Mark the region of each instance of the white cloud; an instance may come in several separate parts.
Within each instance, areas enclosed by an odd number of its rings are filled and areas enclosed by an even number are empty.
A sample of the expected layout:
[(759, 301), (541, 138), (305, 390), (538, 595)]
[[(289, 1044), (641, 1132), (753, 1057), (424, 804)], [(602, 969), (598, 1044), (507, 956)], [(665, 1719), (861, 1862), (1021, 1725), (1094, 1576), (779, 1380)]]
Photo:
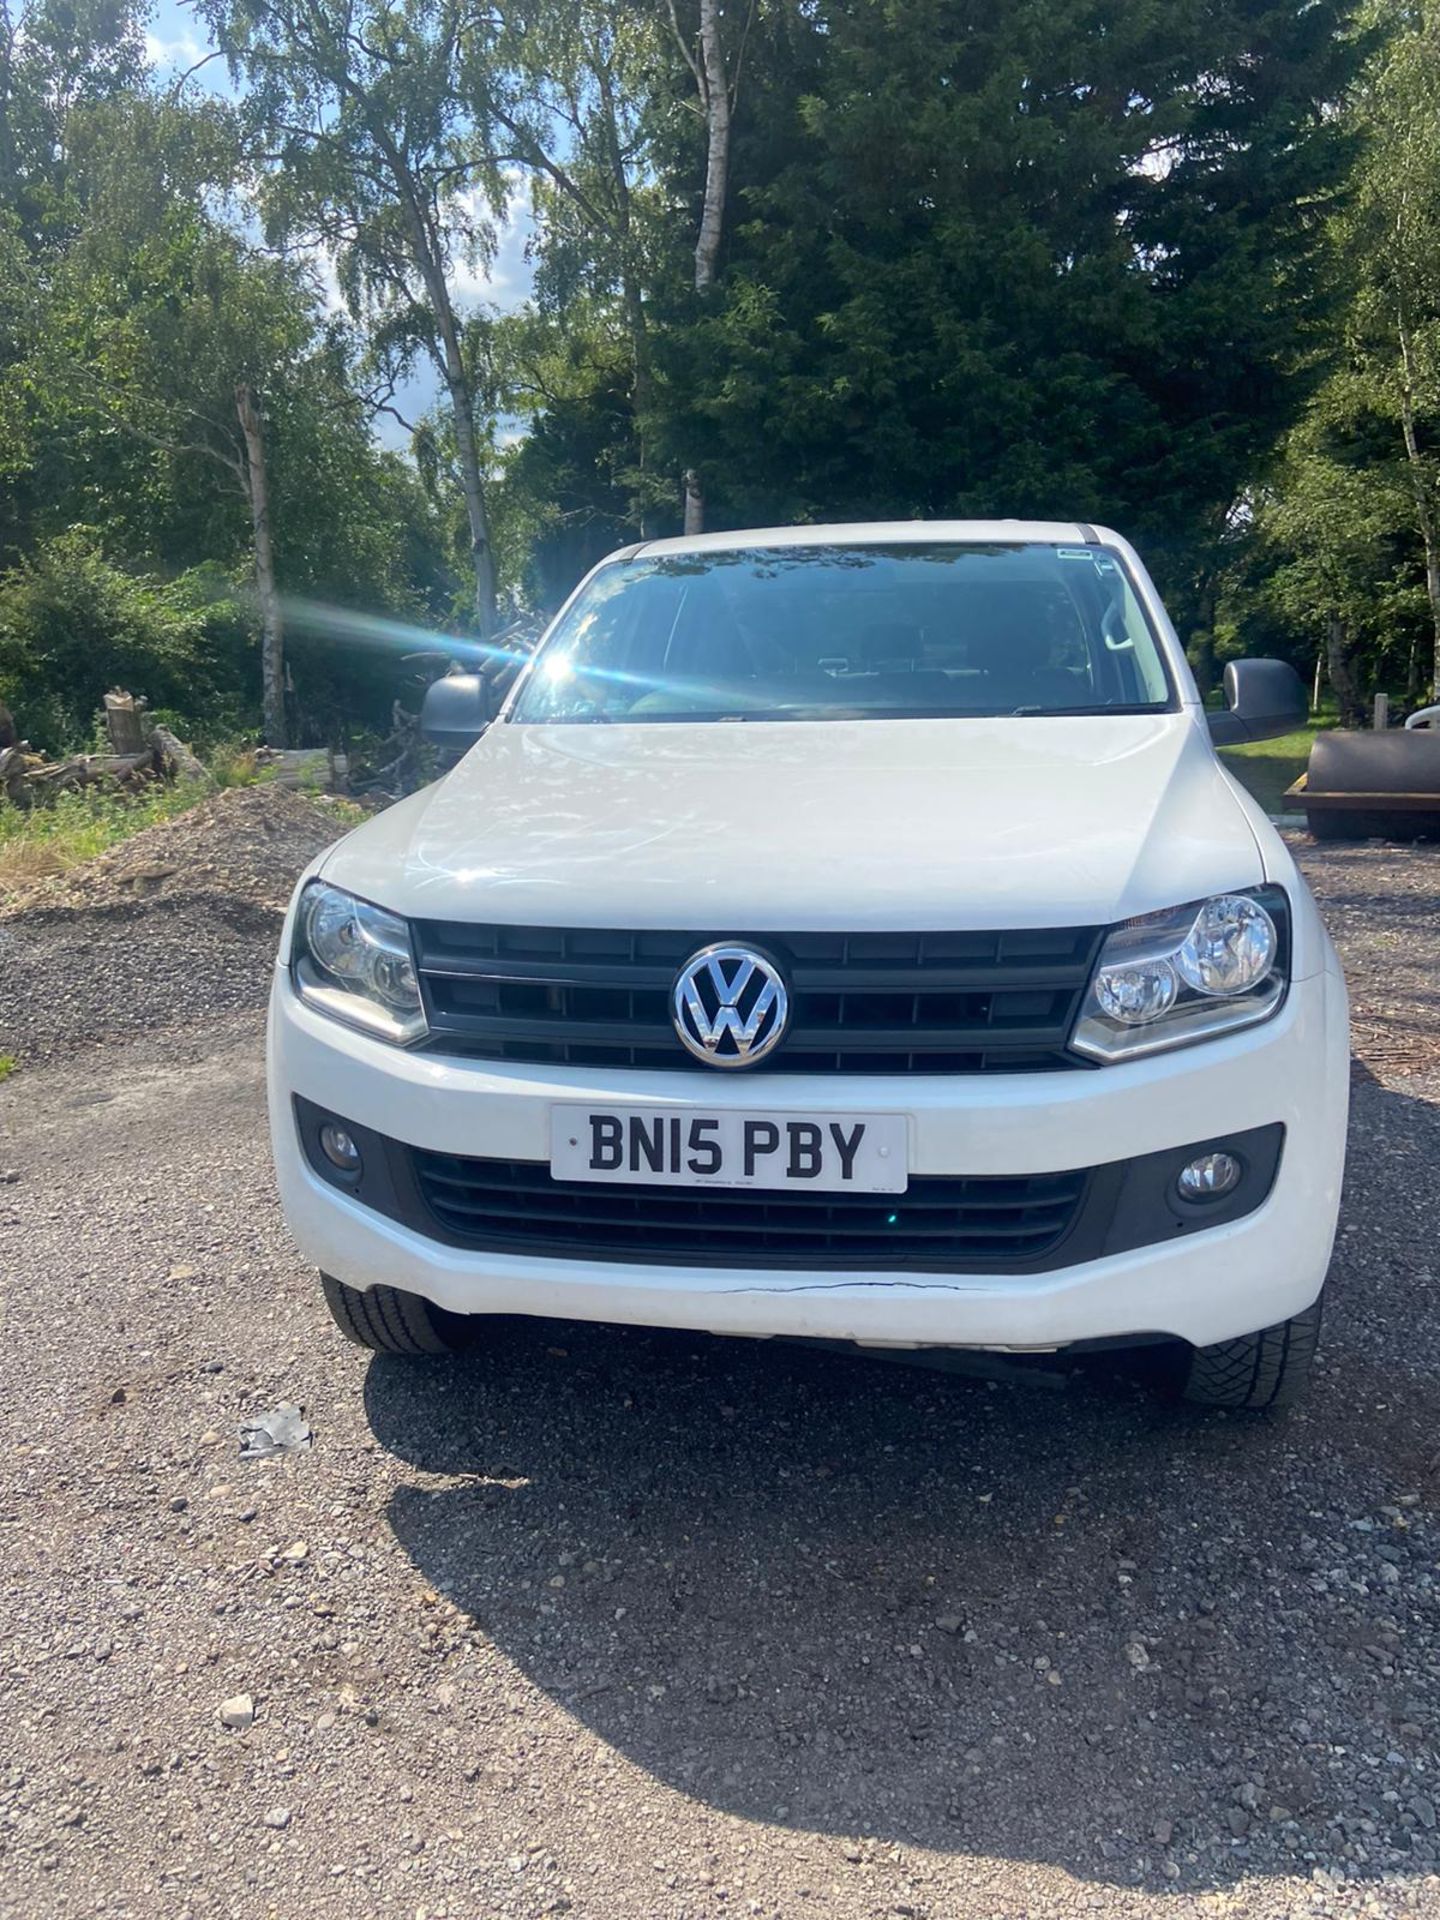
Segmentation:
[[(531, 295), (533, 276), (526, 252), (533, 235), (533, 221), (522, 175), (506, 179), (512, 192), (503, 222), (499, 225), (493, 259), (470, 262), (458, 254), (451, 265), (451, 286), (458, 304), (484, 302), (506, 311), (515, 311)], [(491, 215), (474, 189), (457, 198), (463, 211), (478, 226), (485, 224)]]
[(348, 311), (340, 286), (335, 256), (326, 249), (315, 247), (309, 254), (319, 282), (323, 303), (327, 313), (345, 315)]
[(152, 31), (145, 33), (146, 58), (155, 69), (183, 71), (194, 66), (212, 50), (190, 33), (182, 30), (176, 37), (167, 39)]

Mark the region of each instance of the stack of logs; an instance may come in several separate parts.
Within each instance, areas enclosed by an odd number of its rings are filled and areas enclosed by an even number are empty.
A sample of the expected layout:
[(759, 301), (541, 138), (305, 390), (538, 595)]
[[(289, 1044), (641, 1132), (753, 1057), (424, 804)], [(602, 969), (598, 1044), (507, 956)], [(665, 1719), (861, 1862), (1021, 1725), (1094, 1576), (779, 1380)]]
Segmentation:
[(26, 808), (56, 793), (101, 784), (134, 791), (156, 780), (208, 777), (198, 758), (170, 730), (148, 718), (145, 700), (118, 689), (104, 695), (104, 718), (110, 751), (50, 760), (21, 739), (10, 711), (0, 702), (0, 796), (14, 805)]

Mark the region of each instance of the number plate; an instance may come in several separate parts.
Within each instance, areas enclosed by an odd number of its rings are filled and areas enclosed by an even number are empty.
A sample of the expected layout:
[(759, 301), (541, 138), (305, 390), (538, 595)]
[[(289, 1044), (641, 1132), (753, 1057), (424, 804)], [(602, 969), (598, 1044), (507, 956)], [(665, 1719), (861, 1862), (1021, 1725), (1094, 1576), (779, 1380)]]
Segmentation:
[(814, 1115), (730, 1111), (709, 1115), (694, 1110), (602, 1108), (569, 1105), (551, 1108), (551, 1173), (562, 1180), (678, 1186), (832, 1192), (903, 1193), (908, 1183), (908, 1129), (905, 1115)]

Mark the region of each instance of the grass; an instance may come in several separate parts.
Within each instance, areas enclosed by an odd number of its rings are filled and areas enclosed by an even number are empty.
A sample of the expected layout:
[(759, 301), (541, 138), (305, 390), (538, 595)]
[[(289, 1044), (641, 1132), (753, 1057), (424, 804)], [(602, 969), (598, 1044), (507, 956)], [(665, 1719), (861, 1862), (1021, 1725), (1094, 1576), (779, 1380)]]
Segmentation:
[(1295, 732), (1264, 741), (1221, 749), (1221, 756), (1229, 769), (1268, 813), (1275, 814), (1288, 810), (1283, 797), (1285, 791), (1306, 768), (1311, 744), (1317, 732), (1337, 724), (1332, 716), (1323, 715)]
[(225, 742), (216, 746), (206, 758), (207, 769), (216, 789), (222, 790), (259, 784), (276, 778), (279, 768), (263, 768), (256, 765), (256, 749), (240, 743)]
[(205, 798), (211, 789), (199, 781), (162, 787), (134, 797), (92, 789), (58, 794), (50, 803), (25, 811), (0, 804), (0, 900), (34, 880), (65, 871), (92, 858), (139, 831), (182, 814)]
[(14, 1056), (7, 1054), (0, 1054), (0, 1083), (4, 1082), (15, 1070), (17, 1063)]

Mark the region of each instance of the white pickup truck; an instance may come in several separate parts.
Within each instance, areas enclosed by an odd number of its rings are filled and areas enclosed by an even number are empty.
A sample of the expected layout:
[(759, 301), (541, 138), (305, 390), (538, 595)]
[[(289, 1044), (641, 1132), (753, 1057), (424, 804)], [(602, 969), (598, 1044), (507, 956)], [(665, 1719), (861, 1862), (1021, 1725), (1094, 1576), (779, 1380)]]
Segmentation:
[(439, 681), (425, 703), (430, 736), (470, 750), (448, 776), (350, 833), (302, 878), (283, 936), (270, 1016), (270, 1112), (284, 1209), (342, 1330), (368, 1348), (437, 1353), (475, 1338), (488, 1314), (524, 1314), (903, 1347), (954, 1346), (1021, 1352), (1164, 1340), (1190, 1397), (1237, 1406), (1281, 1405), (1302, 1387), (1314, 1349), (1342, 1182), (1348, 1086), (1347, 995), (1330, 941), (1285, 846), (1216, 757), (1212, 740), (1265, 736), (1297, 724), (1305, 697), (1288, 667), (1248, 660), (1227, 669), (1228, 709), (1207, 715), (1156, 590), (1125, 540), (1088, 525), (1001, 521), (790, 528), (641, 543), (596, 567), (561, 611), (493, 725), (478, 678)]

